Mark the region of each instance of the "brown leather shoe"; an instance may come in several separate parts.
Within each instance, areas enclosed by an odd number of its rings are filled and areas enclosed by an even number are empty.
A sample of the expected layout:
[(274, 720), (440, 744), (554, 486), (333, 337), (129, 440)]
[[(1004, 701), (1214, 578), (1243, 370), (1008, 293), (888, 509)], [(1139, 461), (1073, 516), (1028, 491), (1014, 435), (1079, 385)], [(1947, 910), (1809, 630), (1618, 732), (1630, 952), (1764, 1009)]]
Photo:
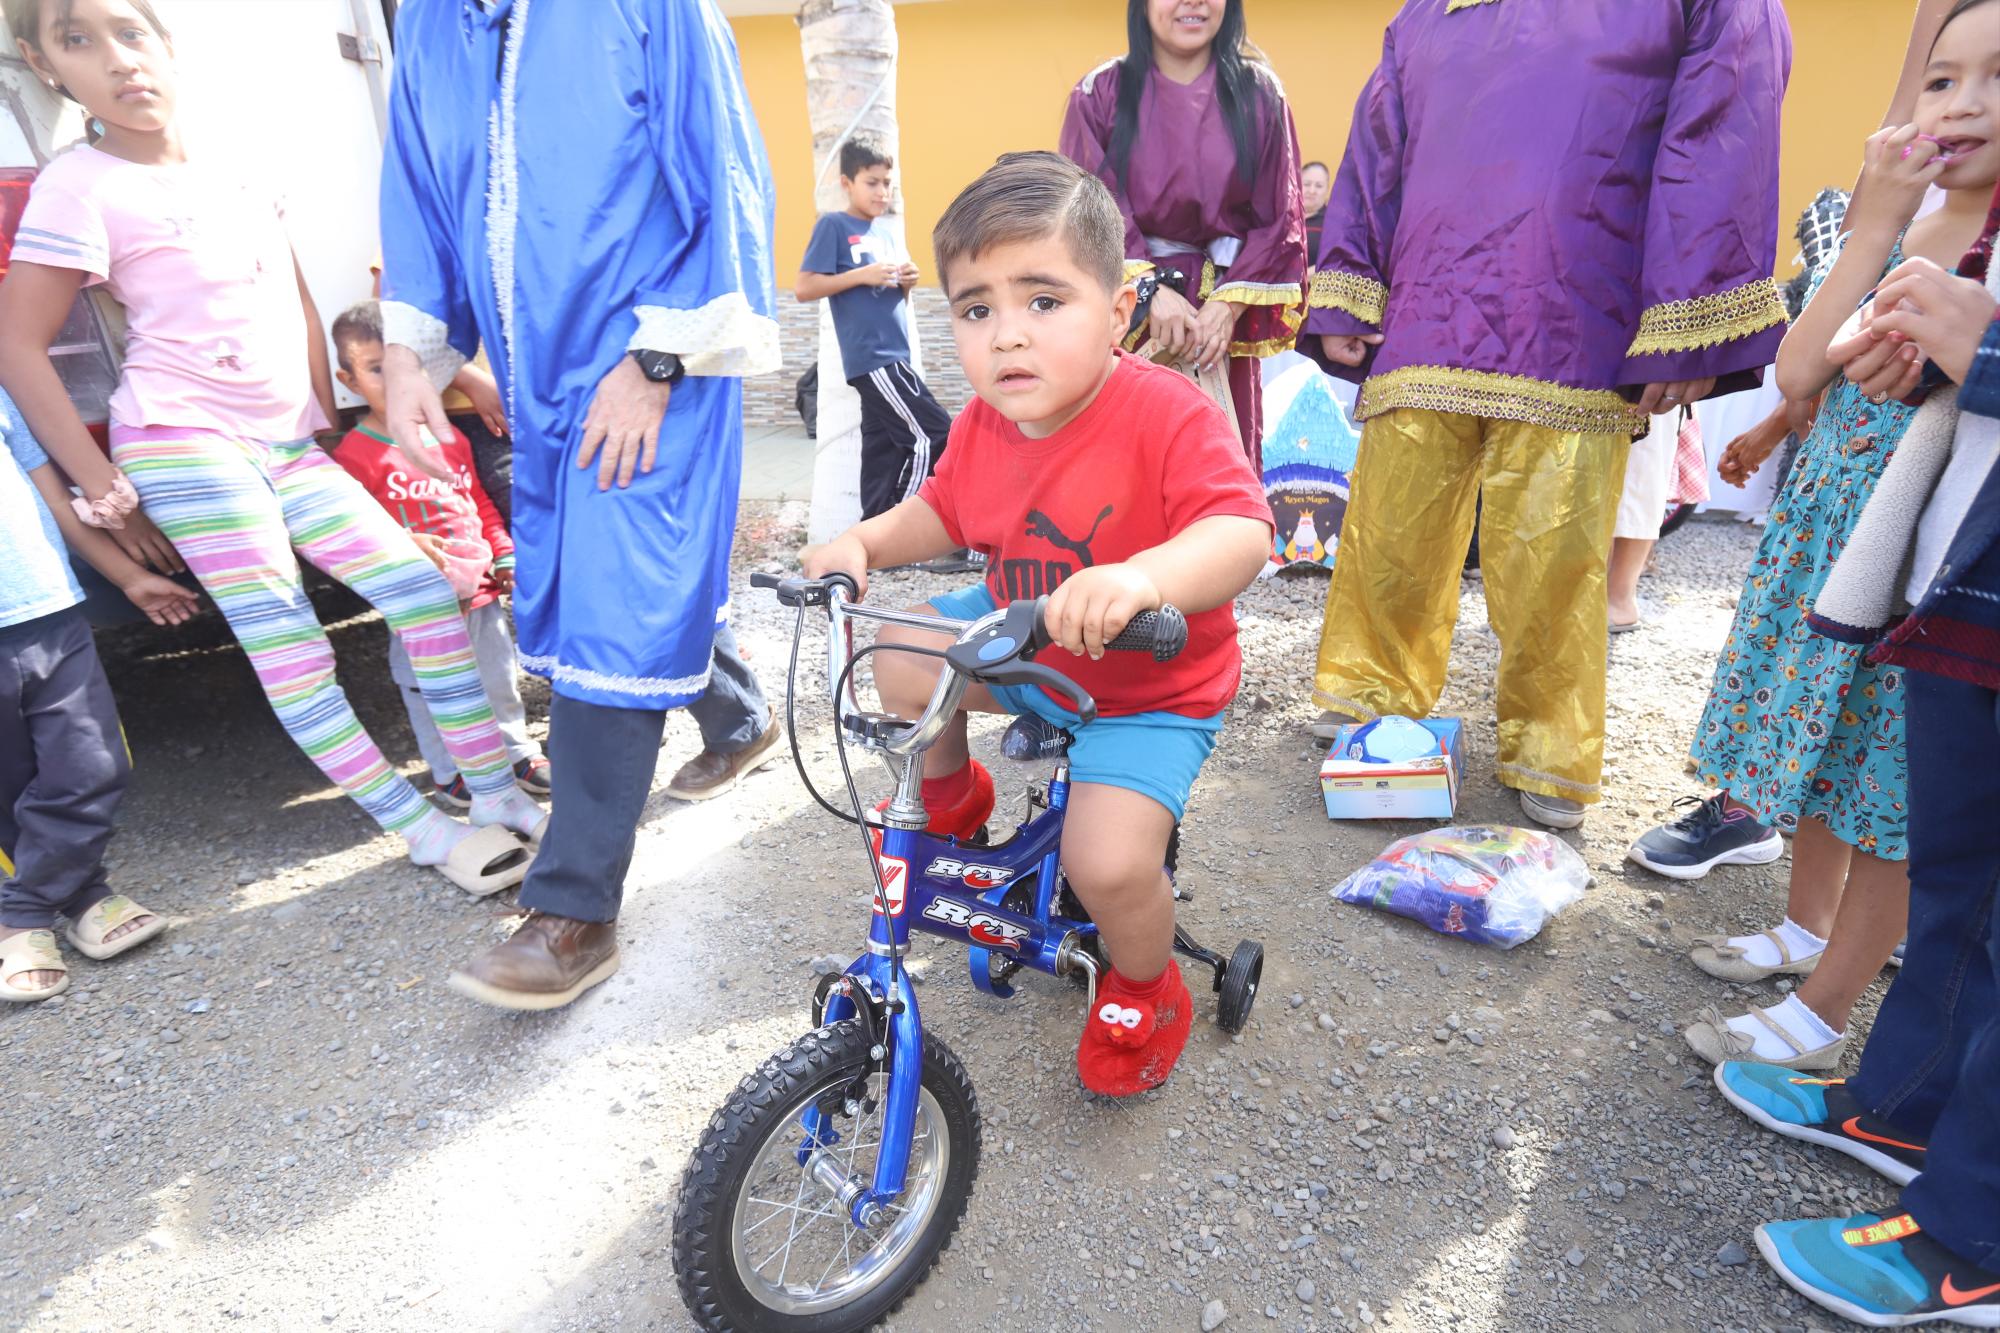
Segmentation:
[(773, 708), (767, 729), (744, 750), (729, 754), (705, 750), (678, 770), (665, 792), (669, 797), (688, 801), (701, 801), (720, 796), (733, 789), (742, 778), (779, 757), (777, 752), (784, 738), (783, 728)]
[(620, 965), (615, 922), (596, 923), (531, 912), (509, 939), (487, 950), (450, 975), (446, 985), (463, 995), (493, 1006), (517, 1010), (544, 1010), (562, 1007), (614, 974)]

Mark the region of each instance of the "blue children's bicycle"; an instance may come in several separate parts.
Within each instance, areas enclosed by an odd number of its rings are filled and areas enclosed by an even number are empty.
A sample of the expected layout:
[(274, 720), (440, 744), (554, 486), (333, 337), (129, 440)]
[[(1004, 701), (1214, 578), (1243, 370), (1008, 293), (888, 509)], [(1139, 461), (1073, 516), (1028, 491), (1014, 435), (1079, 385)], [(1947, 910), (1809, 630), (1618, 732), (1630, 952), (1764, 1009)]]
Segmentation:
[[(925, 753), (949, 724), (969, 684), (1043, 686), (1064, 696), (1087, 726), (1096, 705), (1078, 686), (1033, 657), (1048, 644), (1039, 601), (1016, 602), (971, 624), (856, 605), (854, 582), (839, 574), (823, 580), (752, 578), (799, 612), (792, 653), (790, 705), (795, 718), (798, 652), (808, 607), (823, 608), (829, 619), (828, 671), (851, 810), (842, 811), (813, 791), (822, 806), (861, 828), (873, 878), (873, 913), (865, 951), (843, 974), (822, 978), (812, 1001), (816, 1029), (774, 1055), (740, 1083), (712, 1118), (683, 1173), (675, 1222), (675, 1261), (682, 1297), (706, 1329), (832, 1333), (864, 1329), (890, 1312), (929, 1271), (966, 1209), (979, 1153), (979, 1111), (969, 1076), (959, 1057), (923, 1027), (904, 962), (911, 927), (967, 944), (973, 984), (991, 996), (1011, 996), (1010, 978), (1022, 968), (1083, 979), (1093, 1000), (1103, 962), (1094, 928), (1062, 878), (1058, 856), (1069, 788), (1068, 733), (1030, 716), (1016, 720), (1005, 747), (1010, 757), (1056, 761), (1050, 781), (1029, 791), (1030, 817), (1005, 841), (990, 845), (929, 835), (920, 796)], [(923, 716), (911, 722), (856, 707), (850, 681), (859, 658), (892, 645), (852, 650), (852, 623), (864, 619), (957, 635), (949, 650), (894, 644), (893, 648), (943, 657), (945, 668)], [(1223, 1029), (1240, 1031), (1253, 1005), (1264, 957), (1261, 945), (1243, 940), (1228, 960), (1204, 949), (1176, 927), (1175, 949), (1211, 968)], [(874, 822), (863, 822), (845, 747), (850, 742), (882, 756), (897, 781), (874, 847)], [(1169, 609), (1140, 616), (1107, 647), (1170, 659), (1186, 644), (1186, 621)]]

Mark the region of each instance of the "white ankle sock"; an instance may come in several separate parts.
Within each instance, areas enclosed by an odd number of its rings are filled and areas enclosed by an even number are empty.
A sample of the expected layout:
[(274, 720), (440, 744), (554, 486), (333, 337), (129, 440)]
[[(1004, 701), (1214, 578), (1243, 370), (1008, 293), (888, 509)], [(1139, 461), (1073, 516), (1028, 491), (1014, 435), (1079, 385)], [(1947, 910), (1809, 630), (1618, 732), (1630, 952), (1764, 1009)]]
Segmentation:
[(416, 824), (402, 832), (409, 846), (411, 860), (417, 865), (434, 866), (443, 864), (456, 846), (473, 832), (472, 828), (446, 816), (433, 808)]
[[(1794, 994), (1763, 1012), (1793, 1036), (1805, 1050), (1811, 1051), (1841, 1039), (1846, 1033), (1834, 1031)], [(1799, 1054), (1757, 1017), (1748, 1014), (1727, 1019), (1727, 1027), (1754, 1041), (1752, 1056), (1766, 1060), (1789, 1059)]]
[(473, 827), (500, 825), (524, 835), (532, 834), (548, 813), (510, 781), (504, 790), (490, 794), (473, 793), (469, 815)]
[[(1819, 953), (1825, 949), (1827, 942), (1786, 917), (1775, 933), (1784, 939), (1792, 960), (1796, 962)], [(1728, 943), (1744, 951), (1746, 961), (1755, 966), (1768, 968), (1779, 966), (1783, 961), (1776, 946), (1766, 934), (1758, 934), (1730, 938)]]

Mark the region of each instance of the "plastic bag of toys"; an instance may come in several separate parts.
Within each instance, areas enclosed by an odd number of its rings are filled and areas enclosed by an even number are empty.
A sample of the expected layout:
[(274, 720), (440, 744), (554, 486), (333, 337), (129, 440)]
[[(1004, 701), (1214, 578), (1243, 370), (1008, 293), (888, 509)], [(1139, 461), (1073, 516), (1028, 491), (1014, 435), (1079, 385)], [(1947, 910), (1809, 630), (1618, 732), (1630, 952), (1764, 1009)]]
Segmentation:
[(1542, 832), (1510, 827), (1452, 827), (1402, 838), (1331, 891), (1334, 898), (1411, 918), (1438, 932), (1507, 950), (1535, 936), (1549, 919), (1580, 898), (1592, 879), (1584, 860), (1562, 840)]

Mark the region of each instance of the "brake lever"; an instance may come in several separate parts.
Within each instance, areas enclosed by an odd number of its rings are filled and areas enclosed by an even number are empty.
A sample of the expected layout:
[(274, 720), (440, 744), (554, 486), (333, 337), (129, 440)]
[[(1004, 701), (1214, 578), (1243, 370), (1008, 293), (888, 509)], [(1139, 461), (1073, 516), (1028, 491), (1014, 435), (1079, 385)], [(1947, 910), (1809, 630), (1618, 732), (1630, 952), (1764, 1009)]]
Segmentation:
[(1088, 726), (1096, 719), (1097, 709), (1093, 698), (1066, 675), (1045, 664), (1016, 658), (996, 669), (981, 670), (973, 674), (980, 683), (1004, 686), (1038, 686), (1067, 699), (1071, 707), (1078, 715), (1078, 726)]

